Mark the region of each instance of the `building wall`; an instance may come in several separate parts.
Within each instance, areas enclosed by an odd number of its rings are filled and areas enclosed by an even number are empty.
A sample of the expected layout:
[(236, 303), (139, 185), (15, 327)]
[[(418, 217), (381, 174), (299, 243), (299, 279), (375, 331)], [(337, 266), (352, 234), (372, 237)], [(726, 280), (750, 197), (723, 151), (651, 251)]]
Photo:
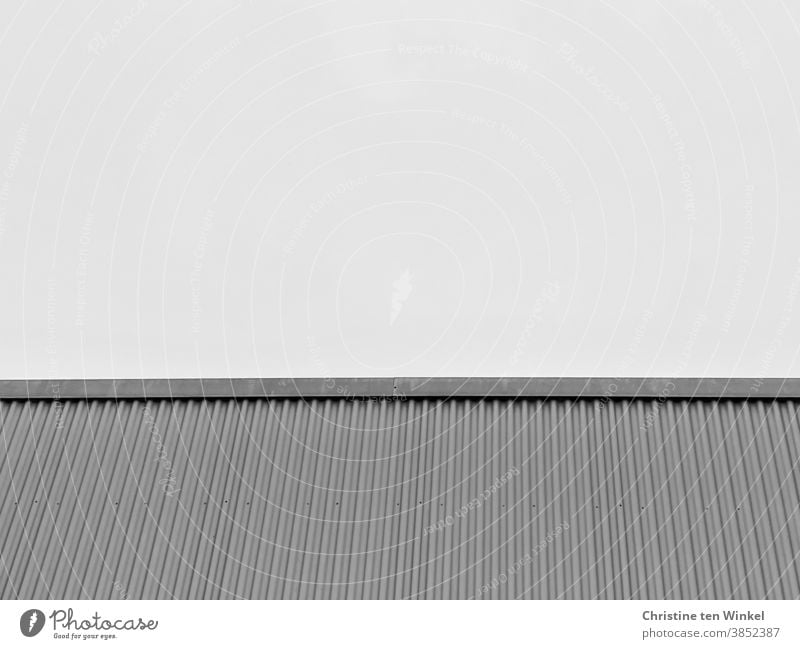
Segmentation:
[(314, 399), (0, 400), (0, 494), (0, 595), (4, 598), (721, 598), (795, 598), (800, 596), (800, 436), (797, 401), (646, 399), (336, 399)]

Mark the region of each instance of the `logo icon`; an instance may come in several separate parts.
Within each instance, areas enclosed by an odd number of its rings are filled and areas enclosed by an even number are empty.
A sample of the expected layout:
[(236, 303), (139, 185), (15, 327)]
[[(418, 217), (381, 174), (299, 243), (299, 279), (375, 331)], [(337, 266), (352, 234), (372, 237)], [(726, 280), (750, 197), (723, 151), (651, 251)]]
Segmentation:
[(413, 289), (411, 270), (406, 269), (392, 284), (393, 289), (391, 297), (390, 326), (394, 324), (402, 309), (403, 305), (410, 295)]
[(24, 612), (20, 618), (20, 629), (23, 635), (27, 637), (32, 637), (37, 635), (43, 628), (45, 621), (44, 613), (40, 610), (36, 609), (31, 609)]

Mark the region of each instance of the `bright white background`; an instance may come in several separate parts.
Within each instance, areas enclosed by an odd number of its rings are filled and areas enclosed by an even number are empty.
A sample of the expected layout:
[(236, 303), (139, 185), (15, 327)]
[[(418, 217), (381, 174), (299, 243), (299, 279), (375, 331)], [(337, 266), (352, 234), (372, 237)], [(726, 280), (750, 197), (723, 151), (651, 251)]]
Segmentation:
[(3, 279), (0, 360), (1, 377), (405, 375), (679, 375), (800, 376), (800, 7), (797, 3), (713, 2), (704, 0), (584, 2), (422, 0), (399, 3), (368, 0), (238, 2), (127, 1), (82, 3), (4, 1), (0, 41), (0, 267)]

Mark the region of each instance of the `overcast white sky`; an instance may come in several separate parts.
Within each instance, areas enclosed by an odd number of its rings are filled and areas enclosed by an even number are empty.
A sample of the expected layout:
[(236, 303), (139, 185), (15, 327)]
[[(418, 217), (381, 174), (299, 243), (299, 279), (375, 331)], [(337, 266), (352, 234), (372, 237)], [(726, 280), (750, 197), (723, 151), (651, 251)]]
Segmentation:
[(783, 2), (552, 2), (433, 0), (402, 2), (351, 1), (179, 2), (134, 1), (86, 3), (4, 2), (0, 41), (0, 266), (4, 282), (0, 334), (0, 375), (6, 378), (46, 377), (404, 375), (585, 375), (800, 376), (800, 6)]

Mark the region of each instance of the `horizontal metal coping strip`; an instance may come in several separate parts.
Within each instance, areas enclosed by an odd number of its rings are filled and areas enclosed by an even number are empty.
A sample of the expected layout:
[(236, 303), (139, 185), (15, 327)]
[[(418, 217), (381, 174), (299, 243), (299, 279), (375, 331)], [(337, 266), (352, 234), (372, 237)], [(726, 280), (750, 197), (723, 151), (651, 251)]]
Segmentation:
[(290, 378), (126, 379), (0, 380), (0, 399), (147, 399), (296, 398), (407, 399), (418, 398), (556, 398), (737, 399), (779, 399), (800, 398), (800, 378), (516, 378), (449, 378)]

